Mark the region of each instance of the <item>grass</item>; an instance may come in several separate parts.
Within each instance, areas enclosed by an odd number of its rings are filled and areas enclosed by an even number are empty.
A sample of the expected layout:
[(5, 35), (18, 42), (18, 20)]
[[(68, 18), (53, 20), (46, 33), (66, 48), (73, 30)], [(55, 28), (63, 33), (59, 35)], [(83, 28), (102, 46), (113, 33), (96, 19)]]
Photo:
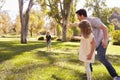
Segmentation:
[[(50, 52), (46, 51), (46, 48), (45, 41), (38, 41), (34, 39), (30, 40), (28, 40), (28, 44), (20, 44), (20, 42), (18, 38), (0, 38), (0, 80), (86, 80), (86, 75), (84, 67), (81, 61), (80, 63), (78, 59), (78, 54), (79, 42), (60, 42), (52, 41), (52, 49)], [(119, 65), (120, 57), (120, 46), (114, 46), (110, 44), (107, 51), (107, 57), (109, 60), (114, 66), (118, 74), (119, 73), (120, 75), (120, 63)], [(102, 80), (112, 80), (105, 67), (96, 59), (94, 64), (93, 65), (94, 70), (92, 74), (93, 80), (101, 80), (102, 77)]]

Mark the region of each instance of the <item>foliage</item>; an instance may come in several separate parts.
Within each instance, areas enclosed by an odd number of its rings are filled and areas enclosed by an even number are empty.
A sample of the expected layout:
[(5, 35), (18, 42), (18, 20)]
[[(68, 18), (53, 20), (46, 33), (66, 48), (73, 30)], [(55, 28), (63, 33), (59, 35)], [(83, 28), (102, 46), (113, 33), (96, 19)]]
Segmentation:
[(38, 35), (40, 32), (40, 31), (43, 27), (45, 22), (44, 19), (43, 13), (37, 10), (36, 11), (35, 10), (31, 11), (31, 12), (29, 26), (29, 28), (28, 29), (31, 36), (33, 36), (33, 34), (34, 34)]
[(0, 0), (0, 11), (3, 6), (5, 2), (5, 0)]
[(93, 10), (93, 13), (97, 15), (97, 17), (100, 17), (100, 11), (106, 6), (105, 1), (107, 0), (86, 0), (85, 6), (88, 7), (88, 10)]
[(117, 45), (117, 42), (119, 46), (120, 44), (120, 30), (115, 30), (113, 31), (112, 32), (112, 37), (116, 45)]
[(59, 39), (62, 34), (62, 29), (60, 25), (57, 25), (56, 29), (57, 31), (57, 35)]
[[(32, 10), (30, 16), (29, 24), (28, 27), (29, 25), (28, 30), (28, 34), (29, 32), (30, 36), (32, 36), (34, 35), (32, 34), (37, 35), (41, 32), (40, 31), (44, 25), (45, 21), (44, 23), (44, 18), (42, 17), (44, 17), (42, 12), (41, 12), (37, 10)], [(16, 18), (14, 25), (14, 27), (16, 34), (20, 34), (21, 30), (20, 19), (19, 14)]]
[(73, 5), (72, 5), (70, 14), (69, 21), (70, 22), (74, 23), (77, 19), (75, 16), (76, 8), (75, 8), (77, 4), (77, 0), (73, 0)]
[(99, 17), (102, 21), (104, 24), (108, 26), (110, 24), (109, 21), (108, 21), (110, 16), (112, 12), (112, 9), (108, 8), (107, 9), (106, 3), (105, 5), (106, 0), (86, 0), (86, 4), (84, 5), (89, 9), (87, 10), (91, 10), (93, 12), (92, 15), (96, 17)]
[(114, 29), (114, 25), (112, 24), (111, 23), (108, 27), (108, 32), (111, 34)]
[(58, 24), (62, 26), (62, 41), (66, 41), (67, 33), (67, 28), (68, 20), (70, 19), (68, 19), (70, 15), (71, 8), (73, 0), (47, 0), (41, 1), (41, 2), (37, 0), (38, 2), (42, 7), (42, 8), (46, 8), (47, 14), (48, 15), (54, 19)]
[(20, 34), (21, 30), (21, 28), (20, 17), (18, 15), (15, 20), (15, 23), (13, 24), (14, 28), (14, 32), (17, 34)]
[(100, 17), (99, 17), (104, 24), (108, 27), (110, 24), (109, 18), (112, 13), (112, 9), (108, 8), (105, 8), (101, 10), (100, 13)]
[(51, 40), (56, 40), (57, 38), (57, 36), (51, 36)]
[(80, 42), (80, 40), (79, 39), (71, 38), (71, 40), (69, 41), (74, 42)]
[(45, 29), (47, 28), (43, 28), (40, 30), (40, 34), (38, 35), (46, 35), (47, 30)]
[(120, 8), (115, 7), (115, 8), (112, 9), (112, 13), (109, 19), (111, 23), (113, 23), (115, 27), (115, 30), (120, 30)]
[(80, 29), (77, 27), (73, 27), (71, 28), (73, 31), (73, 36), (77, 36), (80, 35)]
[(116, 7), (112, 9), (113, 12), (117, 12), (120, 16), (120, 8), (118, 7)]
[(46, 28), (48, 28), (48, 31), (49, 29), (52, 35), (60, 35), (56, 33), (59, 33), (57, 32), (58, 28), (58, 26), (57, 28), (58, 24), (57, 22), (56, 24), (56, 21), (52, 19), (51, 19), (49, 23), (48, 24), (47, 26), (46, 24)]
[(0, 34), (8, 34), (11, 30), (12, 29), (11, 24), (12, 24), (11, 21), (10, 17), (7, 12), (0, 12)]
[[(78, 20), (75, 16), (76, 9), (75, 9), (77, 1), (78, 0), (74, 0), (73, 3), (71, 10), (69, 21), (69, 25), (70, 23), (74, 23)], [(74, 27), (70, 25), (67, 27), (69, 27), (73, 30), (72, 31), (73, 36), (78, 35), (79, 35), (79, 31), (78, 27)]]
[(59, 38), (55, 39), (58, 41), (62, 41), (63, 40)]
[(72, 39), (71, 38), (73, 35), (73, 30), (69, 28), (68, 31), (69, 35), (68, 33), (67, 38), (68, 41)]

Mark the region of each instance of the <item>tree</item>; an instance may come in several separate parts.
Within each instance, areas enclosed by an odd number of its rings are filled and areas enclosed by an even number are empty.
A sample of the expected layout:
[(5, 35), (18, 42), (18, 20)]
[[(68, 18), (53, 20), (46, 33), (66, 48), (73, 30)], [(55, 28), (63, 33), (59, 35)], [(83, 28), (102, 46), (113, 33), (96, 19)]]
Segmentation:
[(62, 41), (66, 41), (67, 31), (68, 17), (69, 19), (71, 7), (73, 2), (73, 0), (45, 0), (40, 2), (39, 0), (38, 1), (41, 6), (42, 6), (43, 10), (48, 7), (49, 7), (47, 13), (50, 17), (54, 18), (56, 22), (62, 26)]
[(21, 29), (21, 42), (22, 44), (26, 44), (27, 42), (28, 26), (29, 18), (31, 7), (32, 9), (33, 4), (33, 0), (29, 0), (29, 4), (25, 13), (23, 11), (23, 4), (24, 4), (23, 0), (18, 0), (19, 2), (19, 11), (20, 15)]
[(31, 14), (30, 17), (30, 22), (28, 30), (29, 30), (31, 38), (33, 35), (33, 30), (34, 32), (36, 25), (37, 27), (38, 22), (38, 18), (33, 14)]
[(113, 12), (109, 18), (110, 22), (114, 24), (115, 28), (115, 30), (120, 30), (120, 8), (116, 8), (118, 7), (112, 9)]
[(16, 18), (15, 23), (12, 25), (14, 25), (13, 29), (16, 34), (20, 34), (21, 30), (20, 18), (19, 14)]
[[(60, 1), (61, 8), (61, 12), (63, 21), (62, 26), (63, 30), (62, 28), (62, 41), (66, 41), (67, 32), (67, 28), (68, 20), (70, 13), (70, 9), (72, 5), (72, 1), (74, 0), (64, 0), (63, 3), (63, 6), (62, 4)], [(63, 7), (62, 9), (62, 5)]]
[(98, 17), (100, 17), (100, 11), (106, 6), (105, 1), (107, 0), (86, 0), (85, 6), (89, 9), (87, 10), (93, 10), (93, 14), (94, 14)]
[(11, 24), (10, 17), (7, 12), (0, 12), (0, 32), (4, 34), (7, 34), (10, 30)]
[(85, 6), (89, 9), (87, 10), (89, 10), (93, 11), (92, 15), (96, 17), (99, 17), (103, 22), (105, 24), (108, 26), (110, 24), (108, 20), (110, 16), (112, 10), (109, 8), (108, 9), (106, 3), (105, 5), (106, 0), (86, 0)]
[(5, 0), (0, 0), (0, 11), (5, 2)]
[(44, 26), (44, 21), (43, 17), (44, 17), (42, 12), (38, 11), (40, 12), (36, 11), (32, 11), (30, 17), (29, 31), (32, 38), (34, 32), (34, 34), (39, 34), (40, 33), (40, 29)]
[[(78, 0), (74, 0), (73, 3), (71, 10), (69, 21), (72, 23), (76, 22), (78, 20), (75, 16), (76, 9), (75, 8), (77, 4), (76, 5), (77, 1)], [(72, 29), (73, 33), (72, 37), (73, 36), (75, 36), (79, 35), (80, 31), (78, 27), (69, 27)], [(71, 26), (73, 25), (68, 25)]]

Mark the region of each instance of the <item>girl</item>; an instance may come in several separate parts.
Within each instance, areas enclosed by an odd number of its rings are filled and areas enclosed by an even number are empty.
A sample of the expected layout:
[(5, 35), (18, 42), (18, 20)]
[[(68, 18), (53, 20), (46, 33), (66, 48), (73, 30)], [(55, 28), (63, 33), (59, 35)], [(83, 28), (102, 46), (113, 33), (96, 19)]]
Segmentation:
[(90, 23), (86, 20), (84, 20), (79, 23), (79, 27), (81, 31), (81, 37), (74, 36), (76, 37), (73, 38), (76, 38), (81, 39), (79, 53), (79, 60), (83, 62), (84, 62), (84, 64), (86, 71), (87, 76), (87, 80), (92, 80), (91, 73), (90, 63), (93, 63), (94, 62), (95, 54), (95, 42), (94, 37)]

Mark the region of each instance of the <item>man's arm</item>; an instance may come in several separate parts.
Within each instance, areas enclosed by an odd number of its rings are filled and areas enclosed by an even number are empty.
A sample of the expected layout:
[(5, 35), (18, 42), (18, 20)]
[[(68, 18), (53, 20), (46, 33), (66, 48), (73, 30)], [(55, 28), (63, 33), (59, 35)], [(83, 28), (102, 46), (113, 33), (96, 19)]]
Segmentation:
[(79, 23), (80, 22), (77, 22), (68, 24), (70, 26), (74, 27), (78, 27)]
[(107, 48), (108, 44), (108, 30), (107, 26), (105, 26), (104, 24), (99, 28), (102, 29), (103, 33), (103, 37), (102, 44), (104, 48)]

